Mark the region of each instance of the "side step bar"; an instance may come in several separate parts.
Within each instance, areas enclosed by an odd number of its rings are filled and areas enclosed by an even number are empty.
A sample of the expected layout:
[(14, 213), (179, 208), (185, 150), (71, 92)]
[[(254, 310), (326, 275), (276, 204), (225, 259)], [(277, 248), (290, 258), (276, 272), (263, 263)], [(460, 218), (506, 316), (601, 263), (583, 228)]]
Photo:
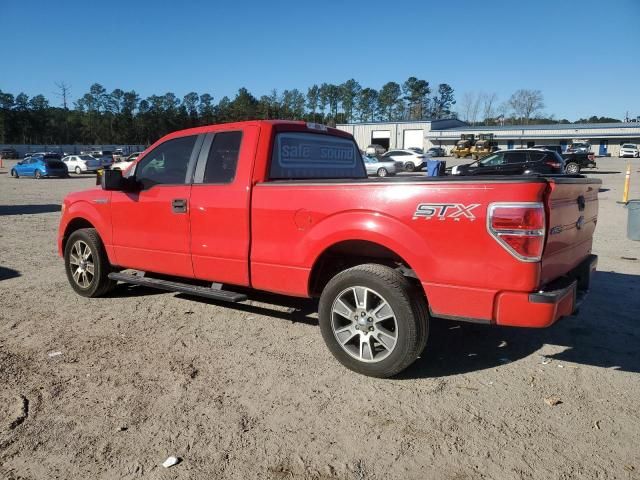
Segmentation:
[(144, 286), (169, 291), (182, 293), (217, 300), (235, 303), (247, 300), (247, 296), (243, 294), (224, 290), (192, 285), (184, 283), (146, 277), (139, 275), (126, 274), (126, 273), (113, 272), (108, 275), (109, 279), (131, 284)]

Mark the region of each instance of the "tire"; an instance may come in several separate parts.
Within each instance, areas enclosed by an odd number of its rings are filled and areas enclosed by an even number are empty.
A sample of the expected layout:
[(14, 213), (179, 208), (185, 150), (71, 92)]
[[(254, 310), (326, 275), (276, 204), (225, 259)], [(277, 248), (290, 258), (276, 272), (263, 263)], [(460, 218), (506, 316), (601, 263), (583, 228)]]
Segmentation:
[(38, 169), (36, 169), (34, 173), (34, 178), (36, 179), (40, 179), (42, 178), (42, 174), (40, 170)]
[[(108, 275), (111, 269), (104, 247), (96, 230), (92, 228), (78, 229), (71, 234), (66, 244), (64, 254), (65, 269), (69, 283), (78, 294), (85, 297), (96, 297), (103, 296), (114, 288), (118, 282), (109, 279)], [(91, 271), (90, 266), (92, 266), (93, 274)]]
[(405, 165), (405, 170), (409, 172), (413, 172), (415, 169), (415, 164), (412, 162), (407, 162)]
[(569, 162), (565, 167), (565, 172), (572, 175), (579, 174), (580, 172), (580, 167), (577, 163), (573, 162)]
[(10, 173), (12, 177), (17, 179), (18, 177), (19, 179), (19, 176), (16, 170), (14, 169), (13, 168), (10, 172)]
[(388, 175), (388, 171), (384, 168), (379, 168), (377, 172), (377, 176), (380, 177), (385, 177)]
[(76, 166), (75, 168), (75, 172), (77, 175), (81, 175), (82, 171), (80, 168), (81, 167)]
[[(426, 346), (428, 335), (428, 313), (424, 296), (399, 272), (391, 268), (376, 264), (364, 264), (343, 271), (330, 280), (321, 294), (319, 305), (319, 324), (324, 341), (335, 358), (346, 367), (356, 372), (372, 377), (385, 378), (398, 374), (415, 361)], [(364, 309), (362, 303), (356, 308), (355, 291), (359, 292), (358, 298), (365, 298), (364, 290), (367, 290)], [(377, 320), (382, 310), (391, 315), (385, 319)]]

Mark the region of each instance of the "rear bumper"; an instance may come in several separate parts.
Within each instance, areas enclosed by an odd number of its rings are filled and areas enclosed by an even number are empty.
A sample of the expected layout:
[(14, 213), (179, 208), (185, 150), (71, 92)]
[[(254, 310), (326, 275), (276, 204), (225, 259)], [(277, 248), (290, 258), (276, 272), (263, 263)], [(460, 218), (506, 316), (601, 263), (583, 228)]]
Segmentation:
[(495, 305), (496, 319), (497, 325), (539, 328), (548, 327), (562, 317), (570, 315), (576, 311), (589, 289), (592, 274), (597, 269), (597, 255), (589, 255), (583, 262), (564, 276), (556, 280), (539, 291), (530, 293), (514, 292), (502, 292), (497, 296)]

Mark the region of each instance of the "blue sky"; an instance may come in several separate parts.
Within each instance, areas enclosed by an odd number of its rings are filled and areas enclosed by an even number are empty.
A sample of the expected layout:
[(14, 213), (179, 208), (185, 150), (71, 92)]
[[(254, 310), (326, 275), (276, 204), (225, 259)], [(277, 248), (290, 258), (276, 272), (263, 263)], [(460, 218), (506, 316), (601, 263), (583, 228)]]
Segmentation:
[(466, 91), (496, 93), (502, 101), (518, 88), (541, 89), (549, 114), (572, 119), (595, 114), (622, 118), (627, 110), (634, 116), (640, 115), (640, 0), (521, 1), (303, 1), (188, 1), (113, 0), (108, 2), (0, 0), (3, 33), (0, 45), (0, 90), (12, 93), (43, 94), (57, 104), (54, 82), (70, 83), (73, 100), (85, 93), (94, 81), (109, 89), (135, 90), (143, 96), (173, 92), (181, 97), (191, 91), (211, 93), (217, 102), (223, 95), (233, 96), (239, 87), (245, 86), (257, 97), (274, 89), (305, 89), (316, 82), (340, 83), (350, 78), (377, 89), (388, 81), (404, 82), (409, 75), (428, 80), (432, 86), (449, 82), (460, 100)]

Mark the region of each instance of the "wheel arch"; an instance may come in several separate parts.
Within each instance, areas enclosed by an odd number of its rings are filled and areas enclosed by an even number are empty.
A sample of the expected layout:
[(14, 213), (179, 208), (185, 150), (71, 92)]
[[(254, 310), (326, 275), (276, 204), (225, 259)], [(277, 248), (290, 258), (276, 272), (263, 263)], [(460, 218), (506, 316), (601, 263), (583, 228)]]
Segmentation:
[(358, 265), (369, 264), (378, 264), (393, 268), (399, 271), (413, 283), (420, 285), (416, 274), (407, 260), (392, 249), (380, 243), (369, 240), (345, 240), (335, 243), (324, 249), (316, 259), (309, 274), (308, 289), (310, 297), (318, 297), (326, 285), (334, 276), (340, 272)]

